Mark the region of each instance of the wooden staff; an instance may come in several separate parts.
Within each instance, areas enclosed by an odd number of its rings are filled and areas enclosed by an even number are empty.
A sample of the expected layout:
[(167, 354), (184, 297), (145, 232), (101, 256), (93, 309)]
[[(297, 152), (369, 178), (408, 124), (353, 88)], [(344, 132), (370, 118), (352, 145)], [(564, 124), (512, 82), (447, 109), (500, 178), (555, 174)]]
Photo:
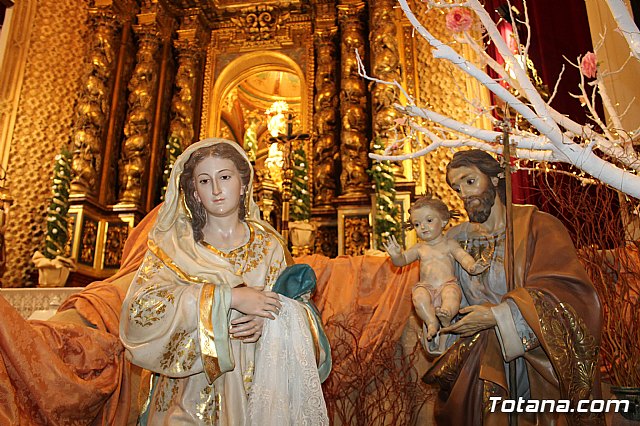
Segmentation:
[[(508, 114), (502, 123), (502, 132), (503, 152), (505, 183), (505, 208), (506, 212), (505, 235), (505, 272), (507, 292), (511, 292), (515, 289), (514, 274), (514, 248), (513, 225), (512, 186), (510, 158), (509, 128), (510, 124)], [(516, 360), (511, 360), (508, 365), (509, 377), (509, 392), (511, 400), (517, 401), (517, 381)], [(518, 424), (517, 417), (518, 413), (515, 410), (509, 414), (509, 425), (514, 426)]]

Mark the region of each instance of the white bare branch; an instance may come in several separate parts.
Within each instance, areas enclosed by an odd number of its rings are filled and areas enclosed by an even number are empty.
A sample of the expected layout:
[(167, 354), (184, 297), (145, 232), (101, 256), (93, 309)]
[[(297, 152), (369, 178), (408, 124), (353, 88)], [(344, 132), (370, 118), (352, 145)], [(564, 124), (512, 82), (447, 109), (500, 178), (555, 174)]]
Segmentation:
[[(419, 21), (410, 9), (406, 0), (399, 0), (400, 6), (418, 34), (422, 36), (433, 48), (434, 57), (448, 61), (491, 91), (532, 125), (539, 134), (535, 134), (521, 129), (512, 129), (510, 140), (514, 147), (513, 151), (516, 158), (547, 162), (565, 162), (573, 165), (585, 173), (633, 197), (640, 198), (640, 161), (632, 146), (631, 141), (622, 128), (620, 117), (616, 112), (604, 88), (601, 75), (597, 75), (594, 81), (587, 84), (581, 73), (580, 97), (599, 129), (597, 133), (591, 125), (579, 124), (550, 106), (537, 91), (536, 86), (527, 73), (526, 67), (519, 63), (516, 53), (525, 55), (529, 45), (530, 31), (526, 7), (524, 24), (527, 29), (526, 45), (513, 53), (500, 34), (496, 24), (478, 0), (468, 0), (450, 3), (430, 2), (433, 7), (464, 6), (471, 10), (483, 25), (489, 38), (505, 61), (505, 68), (488, 56), (479, 44), (466, 34), (456, 39), (469, 45), (500, 77), (496, 80), (464, 58), (450, 46), (433, 36)], [(415, 152), (399, 155), (369, 155), (373, 159), (399, 161), (419, 157), (440, 148), (471, 146), (492, 152), (500, 153), (503, 147), (496, 141), (502, 133), (466, 124), (427, 108), (420, 108), (410, 101), (410, 105), (395, 107), (407, 116), (415, 118), (407, 121), (411, 133), (421, 132), (431, 143)], [(598, 115), (595, 105), (595, 96), (600, 96), (613, 125), (609, 128)], [(604, 153), (611, 162), (595, 154), (594, 149)], [(616, 0), (607, 0), (614, 11)], [(433, 123), (431, 127), (421, 124), (422, 120)], [(361, 76), (368, 78), (362, 67)], [(506, 82), (510, 88), (503, 87), (502, 82)], [(580, 69), (580, 63), (572, 65)], [(588, 94), (587, 86), (592, 88)], [(389, 83), (399, 86), (397, 82)]]
[(629, 46), (631, 55), (640, 60), (640, 32), (623, 1), (624, 0), (606, 0), (609, 7), (621, 33), (625, 38)]

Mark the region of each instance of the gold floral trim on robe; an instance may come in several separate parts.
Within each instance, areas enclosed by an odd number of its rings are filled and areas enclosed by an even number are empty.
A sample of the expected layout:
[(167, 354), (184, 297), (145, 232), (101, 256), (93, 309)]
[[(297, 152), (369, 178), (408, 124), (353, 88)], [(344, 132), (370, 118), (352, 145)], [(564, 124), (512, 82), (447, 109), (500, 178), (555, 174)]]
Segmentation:
[(437, 362), (438, 368), (432, 368), (428, 373), (428, 383), (435, 383), (439, 385), (442, 390), (449, 391), (455, 383), (458, 377), (467, 357), (479, 340), (480, 333), (477, 333), (471, 337), (459, 340), (444, 354), (434, 363), (434, 367)]
[(158, 395), (155, 401), (155, 407), (157, 411), (162, 412), (166, 412), (170, 407), (171, 403), (178, 392), (179, 385), (177, 379), (167, 378), (167, 380), (157, 389)]
[(167, 304), (174, 304), (175, 300), (174, 295), (168, 291), (163, 289), (158, 289), (156, 285), (148, 293), (148, 297), (147, 298), (135, 300), (132, 304), (129, 314), (130, 319), (134, 321), (142, 327), (148, 327), (158, 320), (162, 319), (167, 310)]
[(286, 266), (281, 263), (272, 263), (269, 267), (265, 280), (265, 290), (271, 291), (280, 273)]
[(246, 224), (250, 224), (259, 230), (265, 233), (274, 237), (278, 241), (279, 245), (283, 248), (284, 252), (284, 258), (287, 266), (294, 265), (296, 263), (293, 258), (291, 254), (287, 248), (288, 244), (282, 237), (279, 233), (272, 229), (268, 229), (259, 222), (253, 219), (248, 219)]
[(177, 373), (181, 373), (190, 370), (194, 365), (196, 358), (195, 342), (186, 330), (182, 330), (173, 334), (160, 359), (160, 365), (166, 370)]
[(158, 270), (165, 266), (164, 262), (160, 258), (159, 256), (147, 253), (140, 267), (136, 278), (134, 284), (138, 286), (145, 284), (150, 278), (158, 272)]
[[(153, 241), (149, 239), (148, 244), (149, 249), (161, 262), (181, 279), (195, 283), (204, 283), (199, 300), (199, 310), (198, 333), (200, 352), (204, 370), (210, 384), (222, 374), (233, 369), (235, 365), (230, 349), (228, 330), (226, 326), (227, 308), (230, 304), (229, 297), (225, 297), (226, 292), (219, 286), (209, 283), (198, 277), (187, 274), (178, 267)], [(253, 242), (253, 232), (251, 229), (250, 242)], [(216, 295), (220, 302), (216, 304)]]
[(218, 401), (219, 397), (216, 393), (213, 385), (209, 384), (201, 391), (199, 400), (196, 404), (196, 416), (206, 425), (215, 425), (219, 420), (219, 409), (220, 409)]
[[(579, 401), (592, 398), (592, 384), (594, 380), (598, 363), (599, 347), (594, 336), (590, 332), (582, 319), (571, 306), (565, 303), (554, 303), (540, 291), (528, 290), (533, 300), (540, 321), (540, 325), (545, 343), (545, 349), (554, 367), (555, 372), (561, 384), (560, 389), (562, 397), (570, 400), (574, 408)], [(602, 424), (603, 419), (600, 413), (575, 413), (574, 424)]]
[(272, 241), (268, 238), (266, 233), (256, 233), (252, 224), (246, 223), (250, 231), (249, 241), (241, 246), (229, 251), (223, 251), (204, 241), (200, 241), (203, 246), (215, 254), (225, 259), (230, 262), (234, 269), (234, 273), (239, 276), (255, 269), (262, 264), (269, 251)]
[[(209, 284), (203, 286), (199, 302), (200, 306), (199, 311), (200, 315), (198, 327), (199, 331), (200, 349), (203, 366), (208, 381), (211, 383), (223, 373), (231, 370), (235, 367), (229, 343), (228, 329), (226, 327), (226, 321), (222, 323), (225, 325), (220, 327), (220, 321), (217, 321), (218, 325), (212, 320), (215, 318), (220, 318), (220, 315), (226, 317), (226, 311), (220, 302), (216, 304), (216, 286)], [(223, 358), (226, 360), (221, 366), (219, 352), (217, 346), (224, 345), (225, 353), (229, 354)], [(214, 312), (216, 305), (219, 312)], [(228, 302), (223, 305), (228, 305)]]
[(175, 273), (180, 278), (186, 281), (190, 281), (196, 283), (205, 283), (206, 281), (196, 276), (190, 275), (181, 270), (166, 253), (151, 240), (148, 240), (148, 247), (151, 252), (167, 267)]

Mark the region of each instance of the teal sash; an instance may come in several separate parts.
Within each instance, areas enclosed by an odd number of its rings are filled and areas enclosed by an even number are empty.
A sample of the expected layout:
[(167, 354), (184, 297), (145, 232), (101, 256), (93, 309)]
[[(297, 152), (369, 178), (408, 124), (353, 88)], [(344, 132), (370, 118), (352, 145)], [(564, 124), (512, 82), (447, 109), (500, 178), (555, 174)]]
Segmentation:
[(286, 268), (278, 278), (272, 289), (272, 291), (302, 303), (306, 305), (312, 314), (310, 317), (313, 321), (318, 333), (318, 342), (322, 349), (326, 355), (326, 359), (318, 368), (320, 379), (323, 383), (328, 376), (332, 368), (331, 351), (328, 339), (323, 327), (318, 309), (310, 298), (316, 287), (316, 275), (312, 268), (306, 264), (295, 264)]

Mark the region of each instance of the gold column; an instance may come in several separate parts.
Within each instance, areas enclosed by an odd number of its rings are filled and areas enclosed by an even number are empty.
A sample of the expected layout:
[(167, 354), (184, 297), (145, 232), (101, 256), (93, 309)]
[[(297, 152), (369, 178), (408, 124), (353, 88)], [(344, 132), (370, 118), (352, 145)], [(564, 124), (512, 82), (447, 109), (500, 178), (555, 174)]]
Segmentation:
[[(370, 3), (370, 34), (371, 74), (381, 80), (391, 82), (395, 81), (404, 82), (401, 70), (401, 50), (400, 41), (402, 36), (399, 32), (399, 20), (394, 9), (395, 2), (391, 0), (376, 0)], [(395, 86), (378, 83), (374, 83), (370, 86), (371, 90), (373, 142), (378, 140), (384, 148), (397, 138), (394, 130), (397, 126), (395, 122), (401, 115), (392, 105), (400, 102), (400, 90)], [(400, 209), (399, 220), (404, 221), (410, 219), (407, 210), (414, 195), (415, 185), (411, 175), (411, 161), (405, 161), (406, 173), (402, 169), (402, 163), (391, 163), (395, 182), (394, 187), (396, 191), (395, 201)], [(413, 234), (407, 234), (403, 231), (405, 243), (413, 239)], [(372, 209), (372, 219), (375, 223), (377, 211)]]
[(138, 50), (136, 54), (136, 64), (128, 85), (129, 93), (127, 114), (124, 127), (125, 140), (122, 145), (119, 169), (119, 177), (120, 187), (118, 202), (119, 206), (130, 205), (141, 206), (145, 168), (149, 168), (149, 157), (152, 150), (153, 129), (156, 119), (156, 109), (159, 95), (158, 93), (160, 80), (164, 78), (165, 72), (161, 65), (162, 48), (165, 41), (170, 38), (172, 27), (172, 20), (157, 0), (152, 0), (145, 3), (141, 12), (137, 17), (137, 25), (133, 26), (135, 33), (138, 37)]
[(341, 88), (340, 95), (340, 115), (341, 119), (340, 152), (342, 171), (340, 177), (341, 195), (336, 199), (337, 207), (338, 255), (348, 254), (353, 255), (363, 254), (370, 246), (370, 216), (371, 204), (369, 196), (370, 186), (367, 174), (369, 143), (367, 134), (369, 121), (366, 84), (363, 78), (359, 76), (355, 50), (357, 49), (361, 59), (366, 62), (366, 46), (364, 17), (365, 3), (342, 0), (337, 6), (341, 36), (340, 43), (341, 72), (340, 79)]
[(209, 41), (209, 34), (198, 16), (186, 16), (182, 18), (180, 29), (177, 32), (177, 39), (174, 39), (174, 46), (178, 54), (178, 67), (175, 79), (174, 93), (171, 103), (171, 119), (169, 127), (169, 137), (178, 140), (183, 150), (194, 142), (196, 115), (196, 105), (198, 89), (201, 85), (203, 71), (202, 65), (204, 53)]
[(316, 93), (314, 103), (314, 121), (315, 145), (313, 157), (314, 165), (314, 207), (333, 209), (332, 204), (337, 193), (336, 170), (336, 164), (339, 154), (336, 132), (337, 128), (338, 106), (339, 102), (337, 84), (338, 80), (337, 69), (339, 61), (337, 54), (336, 37), (338, 29), (335, 24), (336, 19), (334, 2), (316, 4), (315, 57), (317, 62), (315, 81)]
[(339, 18), (341, 34), (341, 52), (342, 66), (340, 80), (341, 84), (340, 99), (340, 112), (342, 119), (341, 144), (340, 149), (342, 168), (340, 179), (343, 200), (357, 200), (366, 198), (368, 191), (368, 179), (366, 171), (368, 162), (368, 142), (366, 133), (368, 120), (367, 111), (366, 86), (363, 78), (358, 75), (358, 68), (355, 51), (357, 49), (363, 61), (365, 56), (365, 30), (363, 20), (363, 13), (365, 5), (363, 2), (351, 3), (345, 1), (338, 5)]
[[(400, 68), (400, 58), (395, 16), (393, 8), (394, 2), (390, 0), (377, 0), (370, 3), (370, 39), (372, 70), (373, 76), (384, 81), (401, 81)], [(371, 91), (373, 115), (373, 139), (379, 138), (385, 147), (389, 140), (394, 138), (390, 131), (396, 126), (395, 121), (400, 115), (392, 105), (399, 102), (399, 88), (390, 85), (374, 83)]]
[(73, 156), (72, 164), (73, 176), (71, 193), (95, 198), (104, 152), (104, 137), (107, 127), (117, 54), (117, 36), (121, 28), (121, 22), (130, 18), (134, 11), (135, 3), (126, 0), (115, 2), (107, 0), (96, 0), (89, 9), (89, 25), (91, 37), (88, 49), (88, 71), (81, 86), (82, 93), (79, 98), (72, 130)]

